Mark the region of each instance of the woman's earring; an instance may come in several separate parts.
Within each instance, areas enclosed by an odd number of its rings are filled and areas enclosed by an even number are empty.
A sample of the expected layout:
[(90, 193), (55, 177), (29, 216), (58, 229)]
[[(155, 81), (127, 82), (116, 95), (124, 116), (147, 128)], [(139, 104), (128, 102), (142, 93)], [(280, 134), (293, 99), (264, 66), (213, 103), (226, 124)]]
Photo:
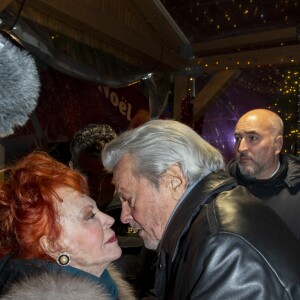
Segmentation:
[(61, 266), (65, 266), (69, 265), (69, 264), (71, 260), (69, 253), (65, 252), (61, 253), (60, 253), (56, 259), (56, 262)]

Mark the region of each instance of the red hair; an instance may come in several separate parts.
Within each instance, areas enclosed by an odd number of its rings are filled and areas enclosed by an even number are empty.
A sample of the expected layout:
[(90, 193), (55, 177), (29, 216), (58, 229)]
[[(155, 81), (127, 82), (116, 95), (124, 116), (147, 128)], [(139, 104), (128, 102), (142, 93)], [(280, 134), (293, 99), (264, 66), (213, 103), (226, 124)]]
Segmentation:
[(62, 163), (57, 161), (45, 152), (35, 151), (22, 159), (14, 165), (5, 169), (7, 177), (0, 188), (0, 256), (8, 254), (20, 258), (29, 258), (52, 259), (43, 250), (40, 246), (39, 241), (42, 236), (46, 235), (50, 241), (54, 244), (59, 237), (61, 232), (61, 228), (58, 221), (58, 215), (56, 201), (62, 201), (54, 191), (59, 187), (66, 186), (70, 187), (83, 194), (88, 194), (88, 190), (86, 182), (82, 176)]

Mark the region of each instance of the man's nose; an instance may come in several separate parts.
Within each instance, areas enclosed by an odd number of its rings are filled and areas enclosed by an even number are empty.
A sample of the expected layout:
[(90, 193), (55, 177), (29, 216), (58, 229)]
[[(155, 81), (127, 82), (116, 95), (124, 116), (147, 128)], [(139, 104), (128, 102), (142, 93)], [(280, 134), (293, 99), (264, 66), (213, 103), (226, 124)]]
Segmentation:
[(247, 150), (247, 144), (244, 138), (241, 138), (238, 142), (236, 146), (237, 150), (237, 152), (241, 153)]
[(122, 203), (122, 207), (121, 216), (120, 218), (122, 223), (127, 224), (131, 222), (129, 221), (133, 219), (131, 213), (131, 208), (129, 206), (128, 202), (126, 201)]

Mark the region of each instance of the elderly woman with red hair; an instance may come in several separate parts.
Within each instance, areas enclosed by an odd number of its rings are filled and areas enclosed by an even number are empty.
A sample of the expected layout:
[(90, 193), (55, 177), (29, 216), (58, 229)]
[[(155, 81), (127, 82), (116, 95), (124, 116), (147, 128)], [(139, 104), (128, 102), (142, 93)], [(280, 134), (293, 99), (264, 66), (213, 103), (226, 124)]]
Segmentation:
[(64, 278), (80, 278), (87, 280), (100, 287), (110, 299), (134, 299), (133, 292), (127, 283), (121, 280), (119, 274), (109, 268), (110, 263), (121, 256), (121, 250), (115, 235), (111, 227), (114, 222), (113, 218), (99, 211), (94, 200), (89, 197), (86, 181), (80, 174), (54, 159), (44, 152), (33, 152), (22, 159), (14, 165), (5, 169), (5, 181), (0, 188), (0, 253), (1, 257), (0, 266), (0, 295), (5, 295), (14, 284), (26, 278), (48, 274), (64, 275)]

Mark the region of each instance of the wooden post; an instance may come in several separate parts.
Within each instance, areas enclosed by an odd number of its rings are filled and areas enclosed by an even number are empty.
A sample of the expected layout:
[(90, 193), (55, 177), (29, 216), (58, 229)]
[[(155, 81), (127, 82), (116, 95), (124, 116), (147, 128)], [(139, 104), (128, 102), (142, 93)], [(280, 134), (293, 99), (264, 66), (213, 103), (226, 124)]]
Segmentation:
[(176, 76), (174, 82), (174, 98), (173, 115), (173, 119), (180, 121), (181, 117), (181, 106), (182, 100), (188, 96), (187, 91), (187, 82), (188, 78), (185, 76)]

